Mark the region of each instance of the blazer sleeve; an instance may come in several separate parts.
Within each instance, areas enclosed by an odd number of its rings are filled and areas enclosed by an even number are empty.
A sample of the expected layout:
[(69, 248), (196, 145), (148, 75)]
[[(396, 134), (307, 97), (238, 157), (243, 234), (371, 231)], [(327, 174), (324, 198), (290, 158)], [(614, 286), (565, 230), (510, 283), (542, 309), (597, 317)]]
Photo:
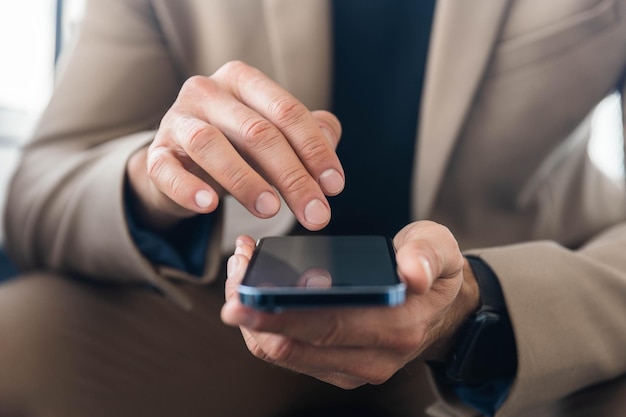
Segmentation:
[(532, 242), (497, 248), (473, 251), (493, 268), (500, 281), (516, 338), (518, 357), (518, 372), (508, 397), (497, 416), (508, 416), (536, 405), (558, 400), (585, 387), (614, 378), (626, 372), (626, 270), (626, 223), (615, 226), (592, 240), (578, 250), (571, 250), (550, 241)]
[[(534, 241), (505, 246), (469, 250), (464, 254), (477, 256), (490, 266), (499, 280), (513, 329), (517, 350), (517, 373), (507, 398), (497, 412), (496, 417), (531, 415), (536, 407), (548, 406), (593, 385), (608, 382), (600, 389), (609, 390), (609, 396), (598, 400), (603, 401), (623, 394), (620, 387), (609, 382), (615, 378), (621, 381), (626, 373), (626, 222), (622, 221), (606, 227), (604, 231), (589, 237), (578, 247), (567, 247), (552, 241)], [(430, 414), (434, 416), (475, 416), (479, 413), (461, 402), (453, 392), (432, 378), (439, 402), (432, 406)], [(626, 73), (623, 72), (617, 90), (621, 93), (623, 126), (626, 126)], [(575, 395), (567, 405), (577, 404)], [(615, 203), (615, 207), (623, 207), (623, 200)], [(620, 216), (626, 219), (626, 212)]]
[[(137, 150), (150, 142), (163, 115), (175, 99), (184, 78), (173, 60), (154, 13), (148, 0), (126, 0), (122, 1), (89, 1), (76, 43), (62, 57), (55, 90), (30, 142), (26, 144), (21, 162), (10, 186), (6, 218), (7, 242), (8, 250), (22, 269), (43, 268), (105, 280), (128, 282), (149, 282), (184, 303), (169, 279), (173, 277), (198, 282), (208, 281), (218, 268), (219, 249), (209, 258), (203, 280), (193, 279), (178, 271), (151, 264), (136, 247), (127, 227), (124, 206), (124, 185), (127, 159)], [(219, 242), (219, 227), (215, 227), (213, 242)]]
[[(507, 400), (496, 415), (508, 416), (536, 405), (555, 401), (591, 385), (610, 380), (626, 373), (626, 222), (616, 224), (590, 239), (579, 248), (567, 248), (551, 241), (528, 242), (510, 246), (471, 251), (490, 265), (500, 282), (515, 334), (518, 356), (518, 371)], [(626, 92), (622, 84), (622, 100), (626, 99)], [(622, 102), (622, 112), (626, 111), (626, 103)]]

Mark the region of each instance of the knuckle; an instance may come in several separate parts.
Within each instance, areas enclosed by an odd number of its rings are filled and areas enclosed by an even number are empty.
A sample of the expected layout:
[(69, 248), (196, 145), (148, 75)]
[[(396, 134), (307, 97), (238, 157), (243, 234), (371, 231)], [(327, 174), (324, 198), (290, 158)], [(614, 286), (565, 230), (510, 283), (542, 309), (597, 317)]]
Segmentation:
[(167, 110), (161, 119), (158, 125), (158, 130), (153, 143), (163, 142), (165, 137), (164, 133), (169, 130), (175, 117), (173, 116), (176, 114), (176, 110), (173, 105), (171, 108)]
[(146, 163), (147, 169), (147, 173), (150, 179), (157, 181), (161, 177), (164, 170), (166, 166), (167, 160), (164, 154), (165, 151), (159, 148), (151, 148), (148, 153), (148, 157)]
[(168, 160), (165, 156), (166, 150), (155, 149), (154, 151), (149, 154), (147, 161), (147, 172), (149, 177), (157, 187), (161, 191), (175, 199), (182, 196), (186, 193), (187, 184), (185, 183), (184, 178), (179, 175), (167, 175), (167, 168)]
[(291, 339), (283, 337), (279, 337), (274, 343), (267, 347), (265, 354), (270, 361), (275, 362), (285, 363), (289, 362), (293, 359), (295, 350), (295, 342)]
[(233, 166), (231, 165), (225, 169), (223, 174), (229, 190), (231, 194), (236, 195), (244, 195), (249, 188), (252, 181), (252, 171), (245, 166)]
[(239, 74), (246, 71), (250, 69), (249, 65), (240, 60), (231, 60), (222, 65), (218, 70), (218, 72), (223, 72), (229, 74)]
[(299, 152), (301, 158), (306, 161), (317, 160), (324, 160), (328, 152), (328, 143), (323, 141), (318, 140), (314, 138), (310, 138), (303, 143)]
[(343, 333), (344, 335), (345, 324), (341, 317), (336, 316), (329, 318), (327, 318), (326, 322), (327, 324), (325, 333), (323, 335), (313, 342), (314, 345), (322, 347), (328, 347), (333, 346), (340, 343)]
[(337, 378), (333, 383), (333, 385), (345, 390), (353, 390), (365, 385), (365, 382), (358, 382), (353, 380), (349, 378)]
[(214, 143), (218, 138), (220, 134), (219, 130), (213, 126), (208, 124), (188, 122), (188, 123), (182, 122), (183, 126), (181, 126), (181, 133), (187, 145), (186, 147), (190, 155), (202, 155), (207, 154)]
[(288, 127), (296, 125), (300, 123), (304, 120), (305, 114), (309, 111), (299, 101), (292, 97), (288, 96), (283, 96), (273, 99), (268, 106), (268, 112), (271, 119), (275, 120), (277, 125), (284, 127)]
[(213, 82), (210, 78), (203, 76), (199, 75), (195, 75), (188, 78), (183, 84), (181, 88), (181, 96), (186, 96), (191, 95), (196, 96), (200, 93), (207, 93), (211, 91), (215, 87)]
[(311, 113), (318, 123), (319, 127), (327, 129), (334, 135), (335, 143), (335, 147), (339, 143), (342, 135), (342, 127), (341, 123), (337, 117), (329, 111), (323, 110), (316, 110), (311, 112)]
[(444, 237), (450, 241), (455, 242), (456, 242), (456, 240), (451, 230), (447, 227), (441, 224), (437, 223), (432, 223), (432, 227), (437, 229), (439, 233), (441, 233)]
[(253, 344), (248, 346), (249, 349), (253, 356), (254, 356), (259, 359), (266, 361), (270, 360), (269, 359), (264, 350), (257, 344)]
[(385, 371), (373, 373), (366, 378), (364, 379), (366, 380), (368, 384), (375, 385), (379, 385), (383, 384), (389, 380), (389, 378), (394, 374), (387, 371), (385, 369)]
[(394, 363), (387, 358), (378, 358), (377, 360), (362, 363), (358, 368), (358, 370), (355, 376), (369, 384), (374, 385), (380, 385), (386, 382), (394, 375), (398, 368)]
[(264, 119), (255, 117), (247, 120), (241, 125), (239, 134), (243, 139), (245, 144), (248, 149), (253, 150), (257, 149), (260, 147), (266, 147), (271, 143), (271, 139), (277, 137), (277, 132), (274, 126), (268, 121)]
[(199, 75), (195, 75), (190, 77), (183, 83), (182, 90), (186, 91), (187, 90), (194, 90), (204, 85), (204, 78)]
[(214, 76), (227, 82), (235, 82), (236, 85), (238, 82), (243, 80), (252, 76), (254, 68), (242, 61), (238, 60), (231, 60), (222, 65), (215, 73)]
[(183, 178), (179, 175), (175, 175), (170, 177), (166, 179), (165, 186), (170, 192), (170, 195), (174, 198), (181, 197), (185, 195), (187, 186)]
[(292, 168), (285, 169), (279, 174), (278, 179), (278, 183), (280, 186), (281, 190), (287, 193), (297, 193), (307, 188), (311, 179), (307, 171), (300, 167), (290, 167)]

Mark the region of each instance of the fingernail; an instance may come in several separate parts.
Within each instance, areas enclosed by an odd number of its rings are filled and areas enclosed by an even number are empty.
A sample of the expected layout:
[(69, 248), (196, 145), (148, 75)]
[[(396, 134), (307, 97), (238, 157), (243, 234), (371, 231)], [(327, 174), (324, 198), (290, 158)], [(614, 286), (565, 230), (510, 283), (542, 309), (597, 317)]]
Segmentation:
[(201, 190), (196, 193), (195, 198), (195, 202), (200, 209), (205, 209), (207, 208), (212, 204), (213, 200), (213, 194), (208, 191), (204, 190)]
[(321, 130), (331, 146), (335, 149), (337, 142), (335, 138), (335, 135), (328, 129), (324, 127), (320, 127)]
[(236, 271), (239, 264), (239, 261), (236, 256), (231, 256), (228, 261), (227, 264), (227, 275), (228, 277), (232, 277), (235, 272)]
[(336, 169), (328, 169), (322, 173), (319, 178), (320, 185), (326, 194), (333, 195), (339, 194), (343, 190), (345, 182), (343, 178)]
[(422, 266), (427, 279), (428, 279), (429, 284), (429, 288), (432, 284), (434, 279), (432, 269), (430, 263), (426, 258), (420, 256), (419, 260)]
[(280, 207), (280, 203), (278, 199), (271, 192), (265, 191), (259, 195), (255, 203), (255, 209), (259, 214), (267, 216), (272, 216), (278, 211)]
[(315, 199), (310, 201), (305, 208), (304, 213), (305, 220), (309, 223), (316, 225), (320, 225), (324, 224), (329, 220), (330, 214), (329, 210), (319, 199)]
[(304, 283), (304, 287), (310, 288), (326, 289), (332, 287), (332, 281), (328, 276), (316, 275), (314, 276), (308, 277)]

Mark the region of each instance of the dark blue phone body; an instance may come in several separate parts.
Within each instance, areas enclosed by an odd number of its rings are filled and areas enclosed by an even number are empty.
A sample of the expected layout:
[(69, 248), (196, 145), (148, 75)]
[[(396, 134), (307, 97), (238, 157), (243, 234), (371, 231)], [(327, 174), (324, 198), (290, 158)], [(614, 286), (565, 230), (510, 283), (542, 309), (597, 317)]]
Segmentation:
[(291, 236), (269, 237), (260, 239), (254, 252), (243, 280), (238, 290), (242, 303), (257, 309), (271, 311), (293, 308), (307, 308), (353, 306), (394, 306), (404, 303), (406, 288), (397, 275), (394, 249), (390, 240), (383, 236), (317, 236)]

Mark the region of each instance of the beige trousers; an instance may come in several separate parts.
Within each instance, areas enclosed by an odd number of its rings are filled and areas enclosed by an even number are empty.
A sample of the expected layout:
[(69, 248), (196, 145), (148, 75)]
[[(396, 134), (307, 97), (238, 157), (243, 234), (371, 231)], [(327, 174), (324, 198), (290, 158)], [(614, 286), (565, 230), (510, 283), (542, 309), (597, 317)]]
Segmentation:
[(433, 398), (421, 365), (415, 365), (399, 372), (395, 378), (380, 386), (368, 386), (348, 391), (267, 364), (249, 354), (238, 329), (224, 326), (219, 316), (224, 297), (222, 284), (205, 287), (189, 285), (183, 289), (193, 298), (195, 309), (186, 313), (152, 290), (88, 283), (48, 274), (30, 274), (0, 285), (0, 416), (64, 417), (185, 416), (245, 417), (288, 416), (420, 416)]
[[(434, 401), (422, 364), (410, 364), (385, 384), (346, 391), (265, 363), (253, 357), (247, 350), (238, 330), (221, 324), (219, 313), (223, 300), (222, 283), (207, 287), (185, 286), (184, 290), (193, 298), (196, 307), (190, 312), (182, 311), (160, 295), (146, 289), (97, 284), (42, 273), (26, 275), (0, 285), (0, 417), (112, 417), (138, 416), (295, 417), (366, 417), (423, 416), (425, 408)], [(611, 416), (626, 416), (626, 377), (580, 393), (558, 403), (532, 410), (526, 416)]]

